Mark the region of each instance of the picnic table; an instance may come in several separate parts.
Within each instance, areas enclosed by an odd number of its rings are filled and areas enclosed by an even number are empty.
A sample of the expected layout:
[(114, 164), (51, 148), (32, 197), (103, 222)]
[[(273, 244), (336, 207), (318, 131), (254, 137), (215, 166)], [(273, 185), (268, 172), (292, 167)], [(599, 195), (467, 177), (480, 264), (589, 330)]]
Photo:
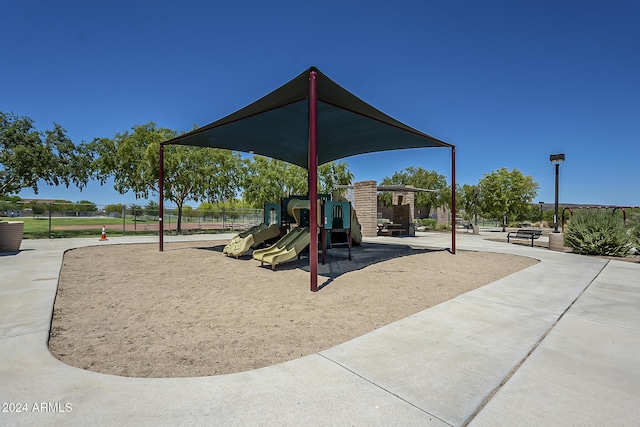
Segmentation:
[(385, 223), (381, 224), (378, 224), (378, 235), (385, 235), (390, 236), (406, 234), (407, 230), (402, 224)]

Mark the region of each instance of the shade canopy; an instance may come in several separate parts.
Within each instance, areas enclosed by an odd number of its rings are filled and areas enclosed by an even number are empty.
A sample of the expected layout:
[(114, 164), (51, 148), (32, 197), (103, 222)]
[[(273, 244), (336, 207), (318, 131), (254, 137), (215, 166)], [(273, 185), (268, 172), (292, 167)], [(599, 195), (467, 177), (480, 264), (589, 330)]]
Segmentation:
[(316, 71), (317, 99), (317, 149), (318, 165), (355, 155), (390, 150), (431, 147), (449, 147), (453, 146), (408, 126), (383, 113), (360, 99), (330, 79), (313, 66), (292, 80), (260, 99), (236, 112), (205, 126), (162, 143), (218, 148), (258, 154), (292, 163), (304, 168), (308, 168), (309, 108), (309, 76), (311, 71)]
[[(381, 112), (338, 85), (315, 68), (313, 66), (289, 82), (260, 99), (238, 111), (208, 125), (160, 144), (159, 156), (159, 209), (163, 213), (163, 154), (165, 145), (174, 144), (227, 149), (258, 154), (288, 162), (308, 169), (309, 200), (317, 200), (317, 166), (326, 163), (358, 154), (412, 148), (447, 147), (452, 149), (452, 188), (455, 188), (455, 147), (410, 127)], [(310, 267), (310, 291), (317, 291), (318, 234), (316, 221), (310, 221), (309, 263)], [(317, 216), (317, 203), (310, 203), (310, 219)], [(455, 224), (455, 190), (452, 194), (452, 223)], [(455, 254), (455, 227), (453, 227), (451, 251)], [(163, 233), (159, 232), (159, 251), (163, 251)], [(163, 231), (162, 216), (159, 216), (159, 229)]]

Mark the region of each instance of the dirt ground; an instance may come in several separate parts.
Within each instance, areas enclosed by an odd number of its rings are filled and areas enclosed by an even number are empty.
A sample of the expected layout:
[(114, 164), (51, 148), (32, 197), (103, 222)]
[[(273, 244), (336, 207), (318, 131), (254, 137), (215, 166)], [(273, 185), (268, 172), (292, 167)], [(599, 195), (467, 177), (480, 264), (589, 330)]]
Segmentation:
[(274, 271), (247, 256), (237, 259), (225, 257), (221, 252), (226, 242), (167, 243), (161, 254), (155, 244), (96, 246), (71, 250), (65, 253), (55, 305), (49, 346), (52, 354), (67, 364), (89, 370), (130, 377), (180, 377), (217, 375), (256, 369), (321, 351), (438, 304), (536, 263), (533, 259), (509, 255), (458, 251), (456, 255), (440, 250), (413, 249), (406, 246), (367, 244), (354, 248), (353, 261), (347, 260), (346, 248), (329, 250), (328, 265), (319, 265), (319, 293), (309, 292), (308, 258), (283, 264)]

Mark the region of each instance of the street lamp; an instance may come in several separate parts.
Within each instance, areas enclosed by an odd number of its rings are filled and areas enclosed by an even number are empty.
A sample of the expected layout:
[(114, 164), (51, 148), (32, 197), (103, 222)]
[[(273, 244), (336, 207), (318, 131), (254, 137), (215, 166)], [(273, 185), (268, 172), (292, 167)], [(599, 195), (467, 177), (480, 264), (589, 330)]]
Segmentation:
[(474, 208), (475, 224), (477, 227), (478, 223), (478, 211), (477, 213), (478, 207), (478, 200), (480, 193), (480, 189), (476, 187), (473, 191), (474, 197)]
[(554, 154), (550, 155), (550, 159), (551, 163), (555, 165), (555, 203), (554, 224), (554, 233), (559, 233), (558, 228), (558, 205), (559, 183), (559, 164), (565, 161), (565, 154)]
[(543, 208), (544, 202), (542, 201), (539, 202), (540, 208), (540, 228), (542, 228), (543, 216)]

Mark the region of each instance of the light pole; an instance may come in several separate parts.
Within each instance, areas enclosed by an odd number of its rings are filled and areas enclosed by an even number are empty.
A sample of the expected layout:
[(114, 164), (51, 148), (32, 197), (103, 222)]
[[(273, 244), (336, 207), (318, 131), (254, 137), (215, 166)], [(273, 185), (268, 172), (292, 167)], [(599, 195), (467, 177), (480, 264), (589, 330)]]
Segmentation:
[(474, 188), (473, 192), (474, 196), (474, 208), (475, 224), (477, 227), (478, 223), (478, 214), (477, 209), (478, 211), (478, 198), (480, 193), (480, 189), (478, 188)]
[(539, 203), (540, 207), (540, 228), (542, 228), (543, 216), (543, 206), (544, 202), (540, 201)]
[(562, 154), (554, 154), (550, 155), (550, 159), (551, 163), (555, 165), (555, 201), (554, 224), (554, 233), (559, 233), (558, 228), (558, 213), (559, 205), (558, 207), (559, 187), (559, 164), (565, 161), (565, 154), (561, 153)]

